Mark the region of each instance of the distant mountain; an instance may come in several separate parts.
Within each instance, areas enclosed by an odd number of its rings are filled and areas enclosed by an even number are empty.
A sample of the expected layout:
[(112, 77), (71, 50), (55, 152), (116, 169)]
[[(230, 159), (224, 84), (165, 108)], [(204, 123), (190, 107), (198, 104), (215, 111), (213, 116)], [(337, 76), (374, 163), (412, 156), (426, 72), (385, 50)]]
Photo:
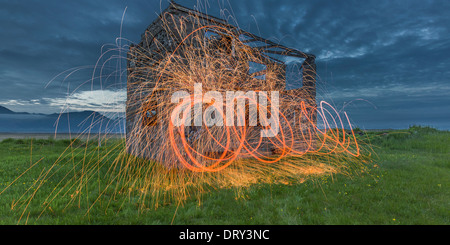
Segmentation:
[(105, 133), (124, 133), (125, 123), (124, 118), (110, 119), (97, 112), (93, 111), (71, 112), (47, 114), (18, 113), (1, 106), (0, 106), (0, 132), (25, 133), (54, 133), (55, 131), (58, 133), (78, 133), (87, 132), (96, 133), (100, 132)]
[(13, 114), (14, 112), (5, 107), (1, 106), (0, 107), (0, 114)]

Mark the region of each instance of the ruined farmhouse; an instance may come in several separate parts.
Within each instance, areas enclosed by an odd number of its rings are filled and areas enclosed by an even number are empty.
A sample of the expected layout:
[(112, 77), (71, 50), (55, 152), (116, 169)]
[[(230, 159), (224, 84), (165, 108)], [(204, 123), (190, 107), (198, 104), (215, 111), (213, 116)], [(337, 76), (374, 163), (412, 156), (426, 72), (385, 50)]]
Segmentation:
[[(294, 130), (305, 130), (305, 125), (316, 123), (314, 115), (300, 128), (294, 117), (299, 116), (300, 104), (312, 108), (316, 106), (315, 69), (315, 56), (265, 39), (230, 24), (226, 21), (182, 6), (172, 2), (148, 27), (142, 35), (140, 42), (131, 46), (127, 55), (128, 65), (126, 120), (126, 129), (127, 151), (133, 155), (162, 162), (171, 165), (179, 165), (179, 157), (189, 155), (180, 143), (175, 142), (169, 137), (177, 137), (170, 130), (169, 124), (171, 103), (170, 99), (173, 92), (182, 89), (192, 92), (194, 83), (202, 83), (204, 91), (213, 90), (223, 91), (229, 89), (244, 91), (253, 90), (280, 91), (280, 105), (284, 121), (293, 120), (290, 127)], [(205, 132), (203, 128), (189, 127), (184, 131), (186, 142), (190, 144), (188, 149), (197, 150), (210, 144), (199, 139), (199, 132)], [(302, 61), (296, 66), (299, 83), (294, 87), (286, 83), (292, 72), (289, 67), (293, 59)], [(277, 154), (271, 146), (275, 142), (265, 139), (258, 143), (260, 154)], [(215, 150), (208, 149), (201, 152), (203, 157)], [(258, 134), (251, 136), (253, 141), (258, 142)], [(217, 150), (216, 154), (220, 154), (224, 151)], [(226, 133), (218, 131), (219, 136)]]

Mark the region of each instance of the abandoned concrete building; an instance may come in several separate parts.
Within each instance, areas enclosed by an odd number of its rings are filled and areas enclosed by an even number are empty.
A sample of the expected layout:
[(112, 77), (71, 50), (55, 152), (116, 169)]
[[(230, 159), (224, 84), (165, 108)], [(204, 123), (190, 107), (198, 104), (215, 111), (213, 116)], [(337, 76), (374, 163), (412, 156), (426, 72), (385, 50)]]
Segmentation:
[[(167, 163), (171, 165), (177, 165), (179, 160), (175, 155), (179, 154), (170, 142), (168, 128), (170, 116), (166, 116), (171, 94), (179, 88), (173, 81), (181, 78), (167, 72), (174, 68), (187, 72), (194, 71), (192, 57), (197, 51), (190, 54), (183, 53), (186, 49), (180, 48), (182, 42), (186, 42), (188, 36), (194, 33), (201, 35), (205, 42), (191, 41), (190, 47), (202, 46), (208, 54), (199, 54), (199, 64), (202, 57), (219, 56), (222, 62), (231, 62), (226, 66), (239, 67), (240, 81), (232, 85), (233, 89), (246, 91), (251, 90), (257, 91), (259, 87), (272, 91), (280, 91), (280, 108), (288, 108), (283, 112), (287, 119), (295, 118), (295, 112), (299, 110), (293, 102), (300, 101), (311, 107), (316, 107), (315, 68), (315, 56), (282, 45), (265, 39), (234, 26), (221, 19), (182, 6), (172, 2), (170, 6), (161, 13), (158, 18), (152, 22), (142, 35), (139, 43), (130, 46), (127, 56), (128, 64), (126, 120), (126, 130), (127, 152), (135, 156)], [(286, 82), (291, 78), (290, 64), (292, 60), (299, 60), (297, 85), (293, 85)], [(219, 77), (208, 81), (197, 78), (206, 88), (216, 82), (218, 88), (229, 83), (224, 81), (218, 82)], [(265, 140), (265, 152), (274, 152), (270, 146), (271, 142)], [(169, 76), (173, 77), (171, 83), (163, 83), (164, 78)], [(245, 59), (238, 55), (243, 49), (246, 53)], [(198, 143), (201, 148), (206, 143)], [(193, 79), (194, 75), (189, 75), (189, 79)], [(213, 50), (220, 50), (212, 55)], [(312, 124), (316, 123), (314, 116)]]

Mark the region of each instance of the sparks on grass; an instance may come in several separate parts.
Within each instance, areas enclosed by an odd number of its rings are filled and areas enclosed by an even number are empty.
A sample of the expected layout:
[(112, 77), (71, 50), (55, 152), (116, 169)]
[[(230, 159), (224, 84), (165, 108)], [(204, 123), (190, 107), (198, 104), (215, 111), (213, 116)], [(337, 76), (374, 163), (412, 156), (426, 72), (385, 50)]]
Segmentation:
[[(176, 34), (173, 41), (181, 40), (174, 50), (166, 50), (164, 45), (160, 45), (161, 52), (155, 55), (134, 46), (118, 45), (102, 54), (94, 70), (101, 69), (112, 61), (125, 59), (129, 62), (140, 60), (147, 64), (128, 74), (128, 81), (135, 79), (140, 82), (126, 102), (135, 107), (135, 115), (142, 122), (132, 126), (127, 135), (127, 141), (109, 139), (108, 134), (94, 134), (89, 131), (102, 121), (86, 120), (92, 124), (83, 132), (87, 137), (84, 144), (71, 143), (56, 161), (50, 166), (45, 166), (36, 180), (20, 198), (12, 203), (15, 209), (22, 210), (23, 217), (38, 193), (50, 179), (55, 184), (43, 203), (36, 204), (43, 207), (41, 215), (48, 211), (55, 212), (57, 207), (52, 202), (67, 200), (64, 209), (74, 206), (86, 208), (88, 215), (97, 205), (107, 209), (111, 206), (117, 212), (128, 202), (134, 203), (142, 211), (168, 203), (181, 204), (190, 197), (196, 197), (200, 204), (202, 194), (212, 189), (223, 188), (235, 188), (239, 197), (248, 186), (260, 183), (272, 183), (283, 184), (302, 183), (309, 177), (339, 173), (351, 174), (353, 169), (363, 167), (369, 160), (361, 148), (353, 131), (347, 114), (338, 112), (328, 103), (323, 101), (316, 105), (314, 95), (309, 94), (307, 88), (288, 91), (280, 96), (279, 107), (274, 109), (279, 116), (279, 132), (275, 137), (261, 138), (260, 130), (272, 130), (264, 120), (259, 120), (257, 126), (249, 126), (250, 114), (226, 106), (194, 100), (183, 100), (179, 103), (170, 103), (171, 94), (176, 91), (193, 92), (195, 83), (202, 83), (204, 94), (213, 91), (223, 94), (227, 91), (280, 91), (280, 84), (285, 84), (286, 77), (279, 77), (281, 66), (267, 66), (264, 79), (258, 78), (259, 74), (249, 74), (248, 61), (265, 64), (268, 59), (244, 43), (236, 34), (221, 26), (209, 25), (194, 28), (183, 21), (174, 26), (168, 24), (175, 21), (170, 14), (161, 16), (163, 27)], [(215, 116), (225, 118), (224, 111), (232, 112), (245, 122), (240, 125), (209, 126), (192, 127), (195, 117), (185, 117), (191, 109), (214, 110)], [(266, 105), (247, 96), (237, 97), (233, 101), (241, 99), (252, 101), (260, 113), (272, 114), (273, 105)], [(227, 44), (219, 43), (224, 40), (205, 37), (206, 32), (216, 33), (234, 40), (231, 47)], [(180, 108), (184, 108), (183, 125), (175, 126), (170, 119)], [(152, 160), (142, 158), (140, 152), (129, 151), (130, 145), (144, 146), (138, 150), (150, 152)], [(146, 112), (157, 112), (157, 120), (146, 121)], [(113, 55), (102, 64), (100, 60), (114, 50), (120, 55)], [(158, 145), (151, 144), (154, 138), (162, 139)], [(93, 75), (91, 81), (105, 78)], [(25, 171), (39, 166), (38, 162)], [(123, 74), (123, 69), (114, 73)], [(131, 55), (123, 56), (128, 50)], [(272, 104), (270, 96), (265, 97)], [(147, 76), (141, 77), (143, 71)]]

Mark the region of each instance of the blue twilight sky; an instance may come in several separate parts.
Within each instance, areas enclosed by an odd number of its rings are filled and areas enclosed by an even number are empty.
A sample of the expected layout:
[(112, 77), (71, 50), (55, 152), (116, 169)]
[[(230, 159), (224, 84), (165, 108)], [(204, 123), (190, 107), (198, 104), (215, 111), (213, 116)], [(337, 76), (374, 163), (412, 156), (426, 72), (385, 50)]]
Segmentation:
[[(175, 2), (190, 8), (201, 8), (202, 12), (223, 18), (245, 30), (290, 47), (317, 55), (318, 87), (318, 100), (324, 100), (334, 105), (337, 109), (346, 111), (354, 125), (364, 129), (381, 128), (405, 128), (414, 124), (428, 125), (443, 129), (450, 129), (450, 1), (397, 1), (275, 0), (214, 0), (184, 1), (180, 0)], [(71, 110), (96, 110), (107, 114), (124, 111), (126, 95), (126, 75), (123, 65), (126, 48), (130, 42), (138, 42), (144, 30), (169, 3), (165, 0), (105, 0), (99, 1), (86, 0), (68, 1), (56, 0), (34, 1), (30, 0), (12, 1), (0, 0), (0, 28), (1, 32), (0, 61), (0, 105), (19, 112), (46, 113), (60, 112), (62, 107), (69, 105)], [(93, 69), (98, 60), (104, 71)], [(120, 51), (116, 50), (118, 45), (124, 48)], [(126, 11), (121, 25), (125, 7)]]

